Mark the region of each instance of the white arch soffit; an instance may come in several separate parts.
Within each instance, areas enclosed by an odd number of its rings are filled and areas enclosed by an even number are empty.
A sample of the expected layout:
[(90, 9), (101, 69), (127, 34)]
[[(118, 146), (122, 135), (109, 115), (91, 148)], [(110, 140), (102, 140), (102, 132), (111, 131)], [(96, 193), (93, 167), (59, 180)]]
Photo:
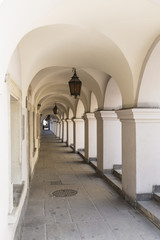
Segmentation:
[[(104, 85), (106, 85), (107, 75), (106, 73), (99, 72), (98, 70), (94, 69), (83, 69), (78, 71), (78, 75), (80, 79), (81, 81), (82, 79), (82, 83), (86, 88), (90, 88), (88, 89), (95, 94), (98, 100), (98, 107), (101, 108), (103, 104), (103, 93)], [(89, 98), (89, 93), (88, 96)]]
[(142, 69), (140, 82), (139, 89), (137, 96), (137, 107), (160, 107), (160, 35), (154, 42), (151, 47), (144, 61), (144, 64)]
[(48, 113), (50, 114), (46, 113), (48, 114), (45, 113), (43, 114), (42, 114), (41, 118), (42, 120), (46, 119), (47, 116), (50, 115), (52, 119), (58, 120), (60, 118), (56, 116), (53, 116), (55, 115)]
[(65, 101), (63, 102), (64, 101), (58, 102), (60, 101), (55, 102), (55, 99), (51, 98), (47, 98), (43, 103), (42, 101), (41, 108), (42, 109), (43, 109), (48, 105), (50, 105), (53, 109), (56, 103), (57, 107), (59, 105), (60, 106), (64, 106), (62, 107), (66, 110), (64, 111), (67, 111), (67, 107), (68, 108), (65, 103)]
[[(57, 104), (58, 109), (59, 111), (59, 115), (63, 115), (65, 112), (67, 115), (67, 111), (63, 104)], [(44, 105), (41, 110), (42, 112), (46, 109), (52, 109), (52, 115), (56, 115), (53, 113), (53, 105), (51, 103), (47, 103), (49, 104)]]
[(42, 114), (42, 118), (45, 118), (43, 117), (49, 115), (54, 116), (55, 119), (60, 120), (60, 116), (58, 115), (53, 115), (53, 113), (52, 109), (48, 109), (50, 108), (46, 109), (40, 114)]
[(69, 97), (64, 95), (64, 94), (60, 96), (59, 96), (52, 94), (48, 93), (48, 95), (46, 95), (42, 98), (38, 100), (40, 101), (38, 103), (42, 104), (47, 101), (52, 101), (52, 103), (59, 103), (59, 102), (63, 103), (66, 107), (66, 108), (68, 107), (72, 108), (73, 111), (74, 107), (70, 100), (67, 98)]
[(71, 119), (72, 119), (74, 115), (72, 109), (70, 107), (68, 113), (68, 118)]
[(42, 103), (41, 109), (44, 109), (48, 107), (46, 106), (51, 106), (52, 108), (53, 109), (55, 105), (55, 102), (57, 106), (61, 106), (62, 107), (63, 105), (63, 109), (66, 113), (67, 112), (67, 108), (68, 108), (66, 105), (65, 101), (60, 100), (58, 101), (54, 101), (59, 99), (50, 98), (48, 98), (43, 102)]
[[(2, 80), (3, 81), (7, 68), (13, 52), (21, 40), (27, 33), (40, 26), (45, 25), (45, 19), (49, 12), (54, 9), (56, 11), (57, 6), (62, 4), (67, 0), (33, 0), (35, 1), (29, 0), (22, 0), (24, 1), (16, 0), (12, 1), (8, 0), (4, 0), (0, 6), (0, 32), (1, 30), (4, 38), (0, 38), (0, 48), (1, 56), (6, 56), (0, 59), (0, 67), (1, 65), (0, 74), (0, 85)], [(4, 29), (4, 23), (5, 25), (5, 32)]]
[(33, 91), (33, 95), (41, 88), (48, 84), (63, 84), (67, 85), (69, 80), (70, 80), (71, 76), (71, 68), (57, 67), (52, 66), (54, 67), (49, 67), (41, 70), (36, 74), (31, 83)]
[[(41, 100), (43, 98), (49, 95), (52, 95), (56, 97), (65, 97), (70, 103), (69, 107), (70, 106), (75, 107), (76, 105), (76, 101), (75, 101), (73, 96), (70, 96), (70, 92), (68, 95), (68, 92), (69, 88), (67, 84), (67, 90), (65, 85), (64, 89), (62, 85), (56, 85), (52, 84), (54, 85), (44, 88), (42, 87), (37, 93), (34, 100), (32, 97), (32, 105), (35, 101), (38, 104)], [(89, 92), (82, 84), (81, 94), (79, 98), (82, 100), (85, 107), (85, 110), (88, 111), (89, 107)]]
[(66, 119), (67, 118), (67, 114), (65, 112), (63, 115), (63, 119)]
[[(44, 110), (49, 110), (50, 112), (50, 114), (51, 112), (53, 116), (59, 116), (57, 115), (62, 116), (65, 112), (66, 114), (65, 109), (65, 107), (64, 109), (62, 105), (61, 108), (59, 106), (58, 110), (59, 108), (59, 112), (56, 114), (53, 113), (53, 107), (51, 105), (47, 105), (46, 107), (42, 109), (42, 112), (46, 111)], [(41, 113), (41, 112), (40, 111), (40, 113)]]
[[(159, 0), (152, 1), (140, 0), (129, 1), (127, 0), (123, 0), (123, 4), (119, 0), (115, 5), (115, 0), (111, 1), (102, 1), (94, 0), (91, 9), (89, 0), (85, 0), (85, 12), (84, 9), (84, 1), (67, 0), (65, 1), (36, 0), (18, 1), (20, 0), (9, 1), (5, 0), (0, 10), (0, 29), (3, 28), (5, 22), (5, 31), (3, 34), (3, 38), (0, 39), (0, 49), (1, 55), (6, 57), (0, 59), (0, 79), (4, 80), (4, 76), (13, 51), (25, 34), (34, 29), (44, 25), (64, 23), (70, 25), (74, 24), (85, 28), (96, 29), (113, 40), (124, 54), (132, 70), (133, 70), (134, 80), (138, 79), (138, 77), (141, 65), (150, 43), (157, 35), (159, 31), (158, 25), (160, 24), (160, 10), (154, 2)], [(118, 80), (118, 73), (116, 77), (115, 75), (108, 73)], [(132, 101), (128, 94), (124, 98), (128, 97), (128, 101)], [(139, 36), (136, 42), (135, 41), (135, 36)], [(127, 82), (128, 75), (123, 83)], [(132, 20), (136, 17), (136, 21)], [(120, 75), (120, 79), (124, 80)]]
[(92, 91), (91, 95), (91, 99), (90, 103), (91, 101), (90, 108), (90, 112), (95, 112), (98, 108), (98, 104), (97, 99), (94, 93)]
[(120, 90), (117, 84), (116, 85), (116, 81), (112, 78), (111, 78), (108, 83), (106, 89), (104, 101), (104, 107), (102, 107), (106, 110), (117, 110), (122, 108), (122, 98)]
[(1, 4), (5, 1), (4, 0), (0, 0), (0, 6), (1, 8)]
[[(38, 73), (36, 75), (33, 79), (31, 83), (32, 89), (32, 96), (34, 97), (36, 93), (40, 88), (44, 89), (44, 87), (50, 84), (56, 87), (56, 84), (61, 83), (60, 87), (64, 81), (65, 86), (64, 84), (65, 92), (67, 88), (69, 92), (69, 87), (65, 87), (68, 86), (68, 81), (70, 80), (73, 73), (71, 72), (71, 68), (55, 67), (49, 67), (51, 68), (43, 69)], [(106, 86), (105, 80), (107, 79), (106, 73), (101, 73), (101, 71), (97, 77), (97, 74), (94, 74), (97, 79), (95, 79), (90, 75), (86, 69), (77, 69), (77, 74), (82, 82), (82, 91), (86, 91), (86, 92), (85, 96), (88, 97), (89, 95), (87, 89), (89, 89), (95, 93), (98, 99), (99, 107), (100, 108), (102, 108), (103, 104), (103, 97), (101, 97), (104, 93), (103, 94), (104, 88), (104, 86)], [(89, 70), (93, 72), (91, 73), (99, 72), (96, 70), (91, 69)], [(101, 90), (102, 87), (102, 92)]]
[[(70, 25), (53, 25), (39, 28), (27, 34), (22, 40), (19, 45), (20, 53), (22, 62), (20, 63), (24, 66), (22, 75), (25, 76), (23, 80), (27, 88), (30, 83), (30, 79), (31, 79), (42, 69), (53, 66), (67, 66), (71, 67), (75, 65), (80, 68), (87, 66), (97, 69), (115, 77), (119, 83), (120, 86), (124, 92), (124, 100), (126, 97), (129, 101), (133, 101), (133, 81), (131, 72), (127, 61), (120, 49), (111, 39), (104, 35), (99, 32), (82, 28), (76, 26)], [(124, 91), (124, 87), (130, 89), (130, 91)], [(39, 39), (42, 39), (38, 45)], [(28, 65), (28, 58), (30, 63)], [(30, 52), (32, 51), (32, 57)], [(85, 59), (84, 56), (84, 51), (85, 53)]]
[(82, 101), (79, 99), (77, 105), (76, 114), (76, 118), (81, 118), (83, 115), (85, 111), (85, 109)]
[(55, 85), (57, 86), (52, 85), (51, 86), (47, 86), (43, 88), (43, 87), (40, 89), (38, 91), (35, 96), (35, 98), (32, 98), (32, 103), (34, 102), (38, 102), (45, 97), (49, 95), (60, 96), (64, 96), (70, 100), (69, 98), (68, 89), (65, 89), (67, 88), (61, 85)]
[[(32, 94), (32, 105), (35, 101), (37, 104), (40, 100), (40, 98), (42, 98), (49, 93), (53, 93), (55, 92), (60, 94), (57, 95), (62, 95), (67, 94), (66, 97), (71, 100), (70, 94), (69, 89), (68, 82), (64, 84), (61, 83), (56, 81), (54, 82), (53, 80), (49, 82), (43, 82), (43, 85), (41, 82), (41, 88), (37, 89), (37, 92), (34, 92), (34, 94)], [(81, 98), (82, 98), (87, 110), (90, 107), (88, 106), (87, 106), (89, 99), (88, 100), (89, 92), (87, 88), (82, 85), (81, 94)], [(52, 88), (53, 90), (54, 92), (52, 92)]]

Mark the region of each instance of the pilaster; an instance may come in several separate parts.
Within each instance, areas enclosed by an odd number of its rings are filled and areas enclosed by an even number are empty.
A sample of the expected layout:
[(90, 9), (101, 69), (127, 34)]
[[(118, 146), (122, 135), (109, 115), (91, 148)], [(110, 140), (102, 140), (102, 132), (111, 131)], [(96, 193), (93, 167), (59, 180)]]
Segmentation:
[(63, 119), (62, 122), (62, 140), (65, 144), (67, 141), (67, 123), (65, 119)]
[(122, 123), (122, 168), (123, 174), (122, 181), (123, 191), (133, 200), (137, 200), (138, 196), (142, 194), (152, 193), (152, 189), (153, 185), (160, 185), (160, 173), (159, 175), (160, 164), (160, 109), (128, 109), (126, 110), (121, 110), (117, 111), (118, 116)]
[(98, 158), (97, 157), (97, 122), (94, 113), (86, 113), (84, 114), (85, 126), (85, 158), (87, 161)]
[(79, 150), (77, 149), (84, 149), (84, 120), (81, 118), (77, 119), (79, 118), (75, 118), (74, 120), (73, 118), (74, 126), (74, 138), (73, 136), (74, 144), (74, 150), (77, 151)]
[(106, 171), (112, 171), (113, 167), (113, 165), (117, 164), (121, 164), (121, 125), (120, 120), (119, 120), (115, 111), (97, 111), (95, 114), (97, 121), (97, 166), (99, 170), (103, 172)]
[(67, 144), (69, 147), (72, 143), (73, 145), (73, 121), (71, 119), (67, 119)]

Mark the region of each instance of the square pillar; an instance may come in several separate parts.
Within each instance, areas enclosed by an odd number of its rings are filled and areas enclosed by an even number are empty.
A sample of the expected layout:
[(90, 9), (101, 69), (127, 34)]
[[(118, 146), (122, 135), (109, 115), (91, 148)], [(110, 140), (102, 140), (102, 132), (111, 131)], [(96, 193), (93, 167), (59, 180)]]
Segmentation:
[(97, 158), (97, 121), (95, 117), (94, 113), (85, 113), (84, 117), (85, 121), (85, 158), (87, 161), (92, 160)]
[(67, 119), (67, 144), (69, 147), (72, 143), (73, 145), (73, 121), (71, 119)]
[(160, 167), (160, 109), (128, 109), (116, 111), (122, 123), (122, 172), (123, 170), (122, 184), (123, 190), (130, 199), (134, 201), (140, 198), (140, 194), (141, 195), (148, 193), (152, 193), (152, 189), (153, 185), (160, 185), (160, 175), (159, 171)]
[(62, 141), (63, 131), (62, 127), (63, 125), (62, 121), (61, 119), (60, 126), (60, 138)]
[(67, 140), (67, 123), (65, 119), (63, 119), (62, 122), (62, 141), (65, 143)]
[(79, 119), (75, 118), (74, 120), (73, 118), (74, 124), (74, 150), (77, 151), (79, 150), (77, 149), (84, 149), (84, 121), (83, 119)]
[(53, 130), (53, 132), (56, 136), (56, 129), (57, 125), (56, 127), (56, 121), (53, 121), (53, 128), (52, 126)]
[(56, 122), (57, 127), (56, 128), (56, 135), (58, 139), (60, 136), (60, 123), (58, 122)]
[(97, 121), (97, 165), (98, 169), (102, 172), (107, 171), (112, 171), (113, 167), (113, 165), (117, 164), (121, 164), (121, 150), (122, 146), (121, 141), (121, 123), (116, 114), (115, 111), (99, 111), (95, 113), (95, 114)]

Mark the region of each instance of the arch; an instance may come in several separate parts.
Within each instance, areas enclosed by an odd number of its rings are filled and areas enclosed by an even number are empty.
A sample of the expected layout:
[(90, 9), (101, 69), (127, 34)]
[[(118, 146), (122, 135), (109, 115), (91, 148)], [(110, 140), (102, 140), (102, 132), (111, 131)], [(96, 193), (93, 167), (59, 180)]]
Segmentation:
[(158, 37), (154, 42), (151, 47), (144, 61), (143, 67), (141, 73), (141, 77), (139, 89), (137, 96), (137, 107), (160, 107), (160, 66), (160, 37)]
[(41, 117), (42, 120), (46, 118), (48, 114), (49, 115), (52, 117), (54, 118), (52, 119), (60, 120), (60, 116), (57, 114), (58, 115), (53, 115), (53, 112), (51, 108), (46, 108), (48, 109), (44, 109), (41, 113), (42, 114)]
[(91, 101), (90, 108), (90, 112), (95, 112), (98, 108), (98, 104), (97, 99), (94, 93), (92, 91), (91, 96)]
[(76, 113), (76, 118), (81, 118), (83, 116), (85, 109), (82, 101), (79, 99), (78, 101)]
[[(107, 74), (114, 76), (123, 94), (123, 99), (126, 104), (132, 104), (134, 96), (133, 85), (133, 78), (131, 70), (128, 62), (125, 55), (117, 44), (115, 40), (104, 34), (103, 33), (90, 30), (90, 31), (86, 30), (80, 26), (76, 25), (68, 24), (55, 24), (51, 24), (36, 28), (26, 34), (21, 40), (18, 46), (21, 61), (20, 63), (23, 69), (21, 69), (23, 85), (24, 95), (25, 95), (28, 87), (34, 77), (37, 73), (43, 69), (48, 68), (54, 66), (63, 67), (67, 67), (71, 68), (75, 63), (77, 68), (85, 69), (85, 66), (89, 66), (91, 68), (96, 69)], [(124, 91), (126, 86), (129, 88), (128, 92)], [(85, 52), (88, 53), (84, 59), (83, 53)], [(37, 44), (37, 43), (41, 37), (41, 44)], [(28, 53), (33, 50), (33, 55)], [(73, 39), (70, 42), (70, 36)], [(97, 58), (93, 58), (94, 54)], [(97, 104), (101, 105), (101, 101)], [(54, 45), (53, 42), (53, 35), (54, 37)], [(101, 52), (103, 52), (103, 58), (102, 56)], [(61, 38), (63, 33), (63, 39)], [(81, 48), (81, 51), (77, 50)], [(92, 39), (92, 41), (88, 39)], [(23, 103), (24, 105), (24, 98)]]
[(64, 111), (63, 115), (63, 119), (66, 119), (67, 117), (67, 115)]
[(71, 119), (73, 118), (73, 112), (71, 108), (69, 108), (68, 118)]
[(104, 109), (107, 110), (117, 110), (121, 108), (122, 108), (122, 98), (120, 90), (117, 84), (116, 85), (116, 81), (112, 78), (111, 78), (108, 83), (105, 94), (104, 103)]

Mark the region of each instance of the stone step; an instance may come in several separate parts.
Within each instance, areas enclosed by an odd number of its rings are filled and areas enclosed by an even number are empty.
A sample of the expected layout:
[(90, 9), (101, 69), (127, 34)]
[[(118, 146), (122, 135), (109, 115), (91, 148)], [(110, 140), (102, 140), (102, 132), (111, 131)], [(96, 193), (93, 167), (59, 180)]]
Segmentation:
[(13, 206), (16, 207), (19, 205), (20, 198), (23, 190), (24, 184), (23, 183), (21, 184), (14, 184), (13, 187)]
[(120, 169), (113, 169), (113, 174), (118, 178), (121, 180), (122, 180), (122, 170)]
[(89, 163), (96, 171), (97, 169), (97, 161), (89, 161)]
[(137, 203), (137, 207), (146, 217), (160, 229), (160, 203), (153, 199), (154, 200), (144, 201), (138, 201)]
[(122, 183), (119, 178), (118, 178), (111, 173), (104, 173), (103, 178), (104, 176), (104, 178), (117, 192), (121, 195), (123, 195), (122, 188)]
[(155, 200), (160, 202), (160, 192), (154, 192), (153, 195), (153, 197)]
[(83, 159), (85, 159), (85, 151), (81, 149), (80, 150), (79, 148), (78, 153)]

